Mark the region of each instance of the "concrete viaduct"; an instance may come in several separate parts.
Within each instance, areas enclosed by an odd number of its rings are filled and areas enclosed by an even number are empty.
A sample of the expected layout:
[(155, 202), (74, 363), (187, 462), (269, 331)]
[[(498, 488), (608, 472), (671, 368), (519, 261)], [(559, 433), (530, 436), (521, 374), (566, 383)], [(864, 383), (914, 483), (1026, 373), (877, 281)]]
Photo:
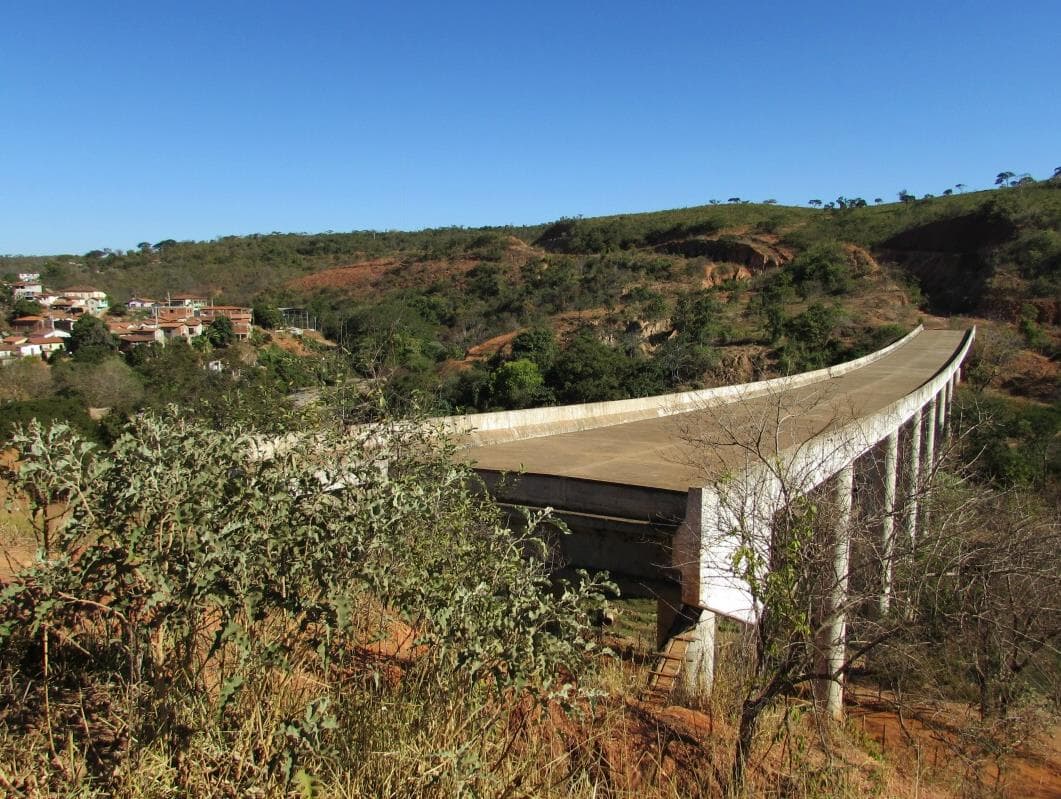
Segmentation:
[[(669, 632), (682, 642), (670, 657), (690, 687), (709, 691), (713, 680), (717, 616), (753, 625), (761, 611), (746, 584), (732, 573), (732, 555), (742, 543), (768, 547), (774, 517), (787, 498), (817, 489), (832, 492), (838, 514), (833, 578), (821, 649), (830, 679), (815, 687), (833, 715), (841, 715), (847, 581), (851, 539), (844, 534), (851, 521), (855, 469), (868, 462), (875, 464), (877, 502), (881, 504), (881, 547), (886, 554), (900, 535), (915, 538), (919, 519), (918, 496), (935, 461), (958, 380), (975, 331), (923, 330), (920, 326), (903, 339), (868, 356), (822, 370), (755, 383), (638, 399), (451, 417), (443, 421), (496, 500), (512, 506), (552, 507), (573, 532), (560, 541), (567, 566), (609, 571), (625, 595), (657, 598), (659, 644), (666, 649)], [(881, 558), (880, 606), (886, 611), (891, 594), (891, 558)]]

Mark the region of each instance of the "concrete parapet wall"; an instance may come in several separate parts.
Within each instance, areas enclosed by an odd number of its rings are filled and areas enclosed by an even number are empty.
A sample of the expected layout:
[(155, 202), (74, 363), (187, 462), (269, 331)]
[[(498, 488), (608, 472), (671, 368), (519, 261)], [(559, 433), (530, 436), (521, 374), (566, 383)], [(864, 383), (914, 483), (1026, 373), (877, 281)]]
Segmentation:
[(442, 417), (434, 421), (469, 446), (519, 440), (608, 426), (642, 419), (666, 416), (771, 394), (775, 394), (842, 375), (877, 361), (908, 342), (924, 329), (919, 324), (910, 334), (882, 349), (857, 359), (830, 367), (800, 374), (750, 383), (642, 398), (457, 416)]

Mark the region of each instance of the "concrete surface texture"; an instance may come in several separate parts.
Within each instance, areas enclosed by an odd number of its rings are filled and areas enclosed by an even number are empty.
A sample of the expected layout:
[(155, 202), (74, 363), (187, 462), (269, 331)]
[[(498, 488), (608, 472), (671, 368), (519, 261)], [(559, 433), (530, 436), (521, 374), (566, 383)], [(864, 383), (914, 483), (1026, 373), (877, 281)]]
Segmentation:
[[(459, 452), (482, 473), (516, 472), (608, 484), (686, 492), (692, 487), (707, 485), (719, 475), (765, 455), (779, 452), (858, 419), (875, 414), (923, 386), (951, 361), (966, 337), (965, 331), (920, 331), (875, 360), (835, 376), (786, 389), (783, 383), (770, 391), (749, 396), (736, 390), (726, 401), (666, 415), (625, 421), (619, 413), (606, 426), (496, 443), (474, 443)], [(748, 442), (754, 443), (755, 452), (747, 450)]]

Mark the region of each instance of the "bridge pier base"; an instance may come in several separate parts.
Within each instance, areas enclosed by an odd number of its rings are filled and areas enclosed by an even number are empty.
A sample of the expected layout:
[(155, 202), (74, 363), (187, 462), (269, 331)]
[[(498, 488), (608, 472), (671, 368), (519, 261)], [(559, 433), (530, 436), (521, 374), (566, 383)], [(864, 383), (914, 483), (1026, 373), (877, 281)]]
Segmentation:
[(699, 618), (694, 625), (686, 634), (688, 638), (685, 667), (683, 671), (685, 678), (685, 689), (691, 694), (698, 695), (705, 698), (711, 696), (714, 680), (717, 618), (714, 612), (702, 608)]

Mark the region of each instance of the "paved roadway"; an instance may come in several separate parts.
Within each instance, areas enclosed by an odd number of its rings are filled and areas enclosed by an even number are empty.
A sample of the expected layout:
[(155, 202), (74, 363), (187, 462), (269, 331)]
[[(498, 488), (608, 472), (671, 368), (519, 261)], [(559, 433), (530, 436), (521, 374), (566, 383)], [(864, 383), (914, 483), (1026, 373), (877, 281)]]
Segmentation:
[(926, 330), (878, 361), (849, 373), (777, 395), (732, 401), (718, 406), (656, 418), (619, 423), (593, 429), (563, 433), (501, 443), (475, 445), (462, 450), (460, 454), (482, 472), (515, 472), (661, 490), (686, 492), (692, 486), (704, 485), (722, 470), (740, 464), (747, 456), (733, 441), (759, 441), (760, 452), (767, 455), (813, 437), (831, 427), (877, 411), (917, 389), (943, 367), (961, 344), (965, 331)]

